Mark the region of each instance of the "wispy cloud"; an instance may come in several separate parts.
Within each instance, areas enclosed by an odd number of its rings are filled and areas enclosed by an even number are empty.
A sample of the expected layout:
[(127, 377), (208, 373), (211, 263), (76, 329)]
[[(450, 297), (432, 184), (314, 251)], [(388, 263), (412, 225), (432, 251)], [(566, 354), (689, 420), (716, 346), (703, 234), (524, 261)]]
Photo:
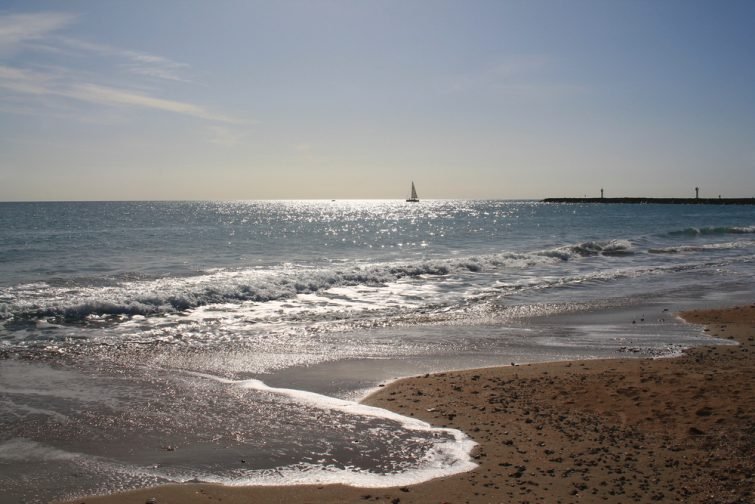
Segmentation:
[(126, 49), (122, 49), (103, 44), (94, 43), (65, 36), (56, 36), (51, 38), (55, 48), (65, 48), (71, 51), (121, 60), (117, 65), (129, 73), (160, 79), (188, 82), (190, 80), (181, 74), (191, 68), (188, 64), (174, 61), (164, 57)]
[(95, 55), (122, 61), (114, 63), (120, 68), (130, 73), (153, 78), (180, 81), (189, 81), (181, 74), (190, 68), (188, 64), (174, 61), (164, 57), (132, 50), (117, 48), (109, 45), (82, 40), (60, 34), (61, 31), (69, 27), (78, 20), (78, 16), (70, 13), (48, 12), (0, 15), (0, 54), (25, 50), (32, 50), (71, 55)]
[[(230, 124), (244, 122), (238, 119), (197, 104), (157, 96), (155, 91), (145, 93), (144, 88), (154, 88), (155, 81), (189, 82), (183, 74), (191, 68), (188, 64), (174, 61), (165, 57), (78, 39), (64, 33), (78, 18), (76, 14), (46, 12), (0, 15), (0, 55), (11, 53), (52, 54), (69, 58), (56, 57), (56, 66), (42, 65), (39, 58), (28, 58), (24, 64), (3, 64), (0, 58), (0, 91), (0, 102), (13, 99), (18, 106), (18, 97), (27, 96), (28, 107), (44, 107), (45, 103), (37, 98), (44, 96), (112, 107), (147, 109), (181, 115), (218, 123)], [(113, 86), (102, 79), (113, 79), (113, 72), (125, 72), (133, 77), (124, 86)], [(82, 70), (81, 61), (87, 61), (86, 70)], [(165, 82), (163, 88), (170, 85)], [(74, 56), (75, 62), (69, 61)]]
[(203, 107), (184, 102), (159, 98), (123, 89), (89, 83), (65, 83), (51, 74), (0, 65), (0, 87), (19, 93), (37, 95), (47, 95), (64, 97), (84, 102), (112, 106), (136, 107), (157, 110), (190, 116), (211, 121), (230, 123), (241, 122), (232, 117), (212, 112)]
[(191, 116), (212, 121), (234, 123), (239, 121), (228, 116), (211, 112), (203, 107), (184, 102), (158, 98), (116, 88), (92, 84), (77, 84), (67, 90), (59, 92), (59, 94), (91, 103), (120, 106), (133, 106), (169, 112)]
[(47, 12), (29, 13), (0, 15), (0, 51), (14, 50), (26, 42), (37, 41), (45, 38), (50, 34), (60, 30), (70, 25), (77, 19), (76, 15), (68, 13)]
[(0, 88), (4, 88), (11, 91), (27, 94), (47, 94), (51, 78), (43, 74), (28, 70), (0, 65)]

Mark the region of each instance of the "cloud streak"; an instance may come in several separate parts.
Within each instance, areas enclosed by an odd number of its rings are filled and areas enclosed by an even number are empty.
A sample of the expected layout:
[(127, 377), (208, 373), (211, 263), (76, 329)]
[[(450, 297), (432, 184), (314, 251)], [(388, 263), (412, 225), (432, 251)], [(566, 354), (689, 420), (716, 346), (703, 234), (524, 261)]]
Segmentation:
[(78, 16), (67, 13), (43, 12), (41, 13), (29, 13), (4, 15), (0, 16), (0, 51), (15, 50), (24, 43), (44, 39), (50, 34), (66, 27), (73, 23)]
[[(216, 123), (237, 124), (243, 121), (196, 104), (156, 96), (143, 90), (145, 82), (137, 82), (140, 77), (159, 81), (190, 82), (181, 75), (189, 69), (189, 65), (160, 56), (77, 39), (61, 33), (79, 19), (76, 14), (49, 12), (0, 15), (0, 58), (5, 54), (28, 53), (42, 53), (76, 57), (76, 63), (80, 64), (83, 57), (90, 69), (83, 71), (72, 66), (52, 67), (31, 63), (35, 58), (28, 58), (25, 64), (0, 64), (0, 102), (27, 96), (28, 107), (45, 107), (38, 98), (42, 96), (63, 98), (84, 103), (113, 107), (145, 109), (191, 117)], [(124, 71), (138, 80), (134, 83), (143, 89), (136, 91), (124, 86), (114, 86), (99, 82), (114, 71)]]
[(157, 98), (116, 88), (92, 84), (78, 84), (67, 90), (58, 94), (87, 102), (115, 106), (132, 106), (180, 114), (216, 122), (235, 123), (239, 121), (228, 116), (211, 112), (203, 107), (184, 102)]
[(48, 94), (49, 77), (39, 73), (22, 69), (0, 65), (0, 87), (14, 92), (26, 94)]
[(122, 49), (103, 44), (99, 44), (61, 35), (58, 33), (75, 23), (79, 17), (75, 14), (54, 12), (40, 12), (18, 14), (0, 15), (0, 54), (25, 50), (40, 50), (53, 53), (66, 53), (76, 55), (84, 54), (125, 60), (119, 67), (132, 74), (159, 79), (188, 82), (181, 74), (191, 67), (187, 64), (174, 61), (164, 57), (126, 49)]
[(44, 95), (65, 97), (83, 102), (111, 106), (136, 107), (156, 110), (189, 116), (211, 121), (227, 123), (239, 123), (240, 121), (232, 117), (212, 112), (205, 108), (190, 103), (154, 97), (124, 89), (89, 83), (62, 83), (55, 75), (51, 74), (0, 65), (0, 87), (13, 92), (34, 95)]
[(97, 44), (64, 36), (50, 37), (55, 44), (55, 48), (64, 47), (69, 50), (109, 58), (115, 58), (125, 60), (119, 67), (132, 74), (160, 79), (184, 82), (190, 82), (180, 74), (191, 68), (188, 64), (174, 61), (164, 57), (136, 51), (116, 48), (105, 44)]

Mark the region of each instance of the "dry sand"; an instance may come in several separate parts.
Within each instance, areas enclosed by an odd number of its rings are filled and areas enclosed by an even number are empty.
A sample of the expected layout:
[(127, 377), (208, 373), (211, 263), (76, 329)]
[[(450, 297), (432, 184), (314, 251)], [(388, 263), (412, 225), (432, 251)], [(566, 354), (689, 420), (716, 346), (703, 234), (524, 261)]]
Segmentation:
[(690, 322), (704, 324), (710, 335), (738, 340), (739, 346), (714, 346), (692, 349), (680, 358), (655, 360), (638, 359), (570, 362), (484, 369), (403, 379), (387, 386), (363, 402), (423, 419), (433, 424), (461, 429), (479, 444), (474, 454), (479, 467), (470, 472), (403, 488), (363, 489), (339, 486), (265, 487), (235, 488), (194, 484), (170, 486), (73, 501), (78, 503), (143, 504), (153, 497), (158, 504), (231, 503), (472, 503), (671, 502), (708, 503), (755, 503), (753, 479), (755, 464), (755, 305), (730, 309), (697, 311), (681, 314)]

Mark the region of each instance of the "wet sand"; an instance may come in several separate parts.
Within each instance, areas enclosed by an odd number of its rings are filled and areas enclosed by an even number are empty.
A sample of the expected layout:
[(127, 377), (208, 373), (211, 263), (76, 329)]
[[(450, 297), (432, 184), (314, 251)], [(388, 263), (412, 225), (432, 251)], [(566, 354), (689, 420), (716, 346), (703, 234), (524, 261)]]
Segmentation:
[(473, 455), (479, 466), (473, 471), (408, 487), (365, 489), (337, 486), (263, 487), (235, 488), (196, 484), (176, 485), (71, 501), (76, 503), (143, 504), (152, 499), (158, 504), (231, 503), (451, 503), (687, 502), (692, 503), (755, 503), (755, 305), (722, 310), (702, 310), (681, 314), (687, 321), (704, 325), (711, 336), (736, 340), (740, 345), (699, 347), (676, 359), (637, 359), (567, 362), (495, 368), (421, 376), (396, 381), (363, 401), (433, 423), (462, 430), (479, 444)]

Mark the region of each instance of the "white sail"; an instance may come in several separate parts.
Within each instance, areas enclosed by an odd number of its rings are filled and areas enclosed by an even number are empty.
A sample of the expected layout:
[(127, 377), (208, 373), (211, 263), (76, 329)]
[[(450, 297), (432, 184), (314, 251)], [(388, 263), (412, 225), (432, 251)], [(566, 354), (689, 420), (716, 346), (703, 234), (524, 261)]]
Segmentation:
[(419, 201), (414, 183), (412, 180), (411, 191), (411, 196), (405, 201), (410, 202), (417, 202)]

